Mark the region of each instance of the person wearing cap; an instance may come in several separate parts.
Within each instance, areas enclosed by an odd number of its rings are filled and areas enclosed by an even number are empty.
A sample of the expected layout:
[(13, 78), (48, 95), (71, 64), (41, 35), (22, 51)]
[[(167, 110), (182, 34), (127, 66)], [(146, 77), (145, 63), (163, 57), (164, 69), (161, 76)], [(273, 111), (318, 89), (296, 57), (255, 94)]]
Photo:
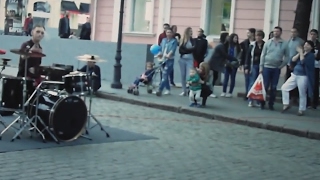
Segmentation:
[[(96, 62), (92, 61), (88, 61), (86, 66), (85, 64), (82, 68), (77, 70), (78, 72), (82, 72), (87, 73), (92, 77), (91, 85), (92, 87), (93, 93), (97, 92), (101, 87), (101, 73), (100, 68), (97, 64), (96, 66)], [(94, 57), (91, 59), (95, 59)]]
[(299, 109), (297, 115), (302, 116), (303, 115), (307, 105), (307, 93), (310, 98), (313, 96), (314, 78), (314, 64), (315, 60), (314, 51), (314, 43), (310, 40), (305, 42), (303, 48), (299, 46), (297, 49), (298, 54), (297, 54), (290, 60), (291, 66), (293, 69), (291, 76), (287, 80), (281, 87), (282, 92), (282, 96), (283, 106), (282, 113), (290, 109), (290, 96), (289, 92), (298, 86), (299, 94)]
[(320, 52), (318, 52), (320, 49), (320, 43), (318, 40), (318, 30), (314, 29), (310, 30), (310, 37), (312, 42), (314, 43), (315, 47), (315, 74), (314, 72), (315, 76), (314, 75), (315, 81), (314, 88), (313, 97), (312, 99), (308, 98), (307, 105), (308, 108), (311, 108), (316, 109), (319, 104), (319, 75), (320, 61), (319, 63), (320, 57)]

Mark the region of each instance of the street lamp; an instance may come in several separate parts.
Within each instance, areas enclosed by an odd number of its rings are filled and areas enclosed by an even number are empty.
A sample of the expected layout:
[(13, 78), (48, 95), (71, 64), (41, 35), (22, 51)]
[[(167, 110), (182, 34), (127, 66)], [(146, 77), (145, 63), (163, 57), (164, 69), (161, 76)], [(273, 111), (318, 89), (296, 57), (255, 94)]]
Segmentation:
[(122, 89), (122, 84), (120, 80), (121, 80), (121, 68), (122, 66), (120, 62), (122, 58), (121, 54), (122, 38), (123, 19), (124, 7), (124, 0), (121, 0), (119, 20), (118, 35), (117, 48), (116, 52), (114, 70), (114, 74), (113, 81), (111, 85), (111, 88), (118, 89)]

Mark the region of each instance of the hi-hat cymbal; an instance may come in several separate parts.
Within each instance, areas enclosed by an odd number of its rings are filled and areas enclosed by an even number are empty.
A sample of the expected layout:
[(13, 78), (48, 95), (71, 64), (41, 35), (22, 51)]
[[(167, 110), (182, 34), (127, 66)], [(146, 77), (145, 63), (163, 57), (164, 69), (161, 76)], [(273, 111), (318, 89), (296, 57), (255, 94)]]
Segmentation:
[(75, 57), (80, 61), (89, 62), (106, 62), (106, 60), (100, 59), (100, 57), (96, 55), (90, 55), (86, 54), (84, 55)]
[(11, 61), (11, 59), (5, 58), (1, 58), (2, 61), (7, 61), (5, 62), (10, 61)]
[(6, 51), (1, 49), (0, 50), (0, 55), (2, 55), (6, 54)]
[(35, 52), (37, 51), (31, 52), (26, 52), (20, 49), (11, 49), (10, 52), (11, 52), (18, 55), (23, 55), (29, 57), (34, 57), (38, 58), (45, 57), (46, 55), (40, 52)]

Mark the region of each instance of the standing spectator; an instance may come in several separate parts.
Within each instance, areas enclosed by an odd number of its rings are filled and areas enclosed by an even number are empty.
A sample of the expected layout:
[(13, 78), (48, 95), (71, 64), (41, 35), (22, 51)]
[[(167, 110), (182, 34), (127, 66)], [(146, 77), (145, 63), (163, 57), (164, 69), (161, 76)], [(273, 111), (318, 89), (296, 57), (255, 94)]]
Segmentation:
[[(172, 25), (172, 26), (171, 28), (174, 34), (173, 36), (177, 41), (178, 45), (179, 44), (181, 37), (182, 36), (178, 33), (177, 32), (177, 27), (176, 25)], [(174, 82), (174, 69), (173, 69), (169, 77), (170, 84), (173, 86), (176, 86)]]
[(307, 107), (316, 109), (319, 104), (319, 75), (320, 61), (319, 63), (320, 57), (320, 51), (319, 53), (320, 47), (320, 43), (318, 40), (318, 32), (316, 29), (312, 29), (311, 31), (310, 29), (310, 33), (311, 41), (314, 43), (315, 47), (315, 63), (314, 78), (315, 82), (314, 87), (313, 98), (308, 98), (307, 105)]
[[(296, 28), (292, 28), (291, 31), (291, 37), (288, 43), (289, 61), (286, 67), (286, 80), (289, 79), (293, 70), (290, 66), (292, 57), (296, 55), (298, 53), (297, 51), (297, 47), (303, 46), (304, 42), (305, 41), (298, 37), (298, 31)], [(292, 98), (293, 102), (297, 102), (297, 98), (299, 97), (299, 93), (297, 88), (295, 88), (291, 91), (290, 92), (290, 97)]]
[(206, 40), (206, 36), (204, 34), (204, 30), (200, 28), (199, 28), (198, 32), (198, 36), (199, 37), (195, 38), (195, 48), (193, 53), (194, 59), (194, 67), (197, 68), (199, 67), (199, 64), (203, 62), (207, 53), (208, 45), (208, 41)]
[[(163, 24), (163, 33), (160, 34), (158, 38), (158, 45), (161, 46), (162, 39), (166, 38), (167, 37), (166, 32), (167, 29), (170, 29), (170, 25), (168, 23), (164, 23), (166, 24)], [(162, 80), (162, 72), (160, 72), (160, 83)]]
[[(209, 61), (210, 70), (214, 71), (213, 72), (213, 77), (212, 86), (211, 90), (214, 91), (214, 87), (219, 77), (219, 73), (221, 73), (225, 68), (226, 60), (234, 61), (236, 58), (232, 56), (229, 55), (225, 50), (224, 45), (228, 38), (229, 34), (228, 32), (222, 32), (220, 35), (220, 40), (219, 44), (215, 47), (214, 51)], [(214, 98), (216, 98), (216, 96), (213, 92), (210, 96)]]
[(81, 30), (80, 35), (80, 39), (83, 40), (91, 40), (91, 25), (89, 17), (87, 17), (87, 19), (86, 23), (83, 24)]
[[(265, 89), (268, 90), (270, 86), (269, 103), (269, 108), (270, 110), (274, 110), (274, 102), (275, 100), (277, 87), (281, 70), (287, 63), (289, 59), (288, 55), (289, 55), (287, 47), (287, 42), (284, 41), (281, 37), (282, 32), (282, 28), (278, 26), (276, 27), (275, 27), (273, 31), (273, 35), (274, 37), (267, 41), (264, 46), (263, 49), (261, 56), (260, 63), (260, 70), (259, 70), (263, 75)], [(265, 101), (264, 101), (262, 102), (261, 103), (261, 109), (265, 109)]]
[[(249, 85), (248, 89), (250, 90), (257, 78), (259, 74), (259, 69), (260, 59), (263, 47), (265, 43), (263, 40), (265, 36), (264, 32), (260, 30), (259, 29), (256, 33), (255, 39), (256, 41), (251, 43), (248, 50), (244, 67), (245, 74), (249, 75)], [(250, 107), (257, 106), (257, 103), (253, 100), (249, 99), (248, 107), (249, 106)]]
[(68, 12), (65, 12), (64, 15), (65, 16), (61, 18), (59, 22), (59, 34), (60, 38), (69, 38), (70, 34), (71, 34), (70, 27), (70, 23), (69, 16)]
[[(253, 41), (254, 43), (256, 30), (255, 28), (249, 28), (247, 31), (247, 39), (246, 39), (240, 43), (241, 49), (242, 49), (242, 53), (241, 57), (240, 66), (244, 66), (246, 58), (247, 53), (249, 48), (249, 46)], [(247, 94), (249, 90), (250, 74), (246, 73), (244, 73), (245, 81), (245, 90), (246, 94)], [(244, 99), (247, 100), (246, 96)]]
[(164, 89), (165, 88), (168, 90), (164, 92), (165, 95), (170, 94), (170, 87), (169, 80), (169, 76), (173, 68), (174, 60), (174, 58), (173, 60), (176, 51), (177, 45), (178, 45), (176, 40), (173, 36), (173, 32), (170, 28), (166, 30), (166, 38), (162, 39), (161, 46), (161, 52), (158, 56), (159, 58), (163, 58), (165, 60), (163, 70), (163, 76), (158, 90), (156, 93), (157, 96), (161, 96)]
[(33, 21), (32, 14), (30, 13), (28, 13), (28, 17), (25, 19), (24, 26), (24, 32), (26, 36), (31, 36), (31, 32), (33, 28)]
[(289, 91), (290, 91), (298, 86), (299, 92), (299, 110), (297, 115), (302, 116), (306, 109), (307, 101), (307, 89), (309, 97), (313, 97), (314, 79), (314, 64), (315, 60), (314, 51), (314, 43), (311, 41), (307, 41), (304, 45), (304, 51), (301, 47), (297, 47), (298, 54), (293, 57), (290, 61), (294, 67), (291, 75), (289, 79), (285, 82), (281, 88), (282, 92), (283, 109), (282, 112), (287, 111), (290, 107), (290, 96)]
[(158, 38), (158, 45), (161, 45), (162, 39), (166, 38), (167, 37), (166, 34), (166, 30), (170, 28), (170, 25), (168, 23), (164, 23), (166, 24), (163, 24), (163, 33), (160, 34)]
[(193, 64), (194, 56), (193, 58), (194, 45), (194, 41), (192, 38), (193, 32), (191, 27), (189, 27), (185, 29), (182, 39), (180, 43), (179, 51), (180, 55), (179, 65), (180, 65), (181, 78), (182, 88), (183, 92), (179, 95), (184, 96), (188, 95), (187, 94), (186, 79), (188, 75), (189, 77), (190, 72), (188, 71), (193, 68)]
[[(232, 95), (235, 85), (236, 76), (238, 67), (239, 67), (239, 61), (241, 57), (241, 53), (242, 53), (240, 45), (238, 41), (238, 35), (233, 33), (234, 34), (231, 34), (228, 40), (225, 44), (225, 51), (231, 56), (235, 58), (236, 59), (228, 60), (226, 66), (224, 73), (223, 91), (221, 95), (221, 97), (228, 97), (228, 98), (232, 97)], [(227, 93), (228, 82), (229, 84), (229, 78), (231, 82), (230, 83), (229, 91)]]

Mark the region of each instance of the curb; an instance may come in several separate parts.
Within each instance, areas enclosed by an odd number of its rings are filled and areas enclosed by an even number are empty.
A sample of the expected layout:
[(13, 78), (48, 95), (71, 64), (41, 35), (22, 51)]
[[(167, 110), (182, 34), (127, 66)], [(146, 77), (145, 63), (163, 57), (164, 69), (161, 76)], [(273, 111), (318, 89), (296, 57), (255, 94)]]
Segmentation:
[(240, 125), (262, 129), (293, 135), (306, 138), (320, 140), (320, 133), (316, 132), (306, 131), (290, 128), (268, 124), (250, 121), (243, 119), (232, 118), (230, 117), (218, 115), (211, 114), (197, 111), (189, 109), (184, 109), (183, 107), (179, 107), (168, 105), (159, 104), (150, 102), (145, 102), (141, 100), (137, 100), (123, 97), (112, 94), (102, 92), (98, 92), (97, 91), (96, 96), (97, 97), (114, 101), (122, 102), (136, 105), (148, 107), (177, 113), (180, 113), (193, 116), (200, 117), (208, 119), (237, 124)]

